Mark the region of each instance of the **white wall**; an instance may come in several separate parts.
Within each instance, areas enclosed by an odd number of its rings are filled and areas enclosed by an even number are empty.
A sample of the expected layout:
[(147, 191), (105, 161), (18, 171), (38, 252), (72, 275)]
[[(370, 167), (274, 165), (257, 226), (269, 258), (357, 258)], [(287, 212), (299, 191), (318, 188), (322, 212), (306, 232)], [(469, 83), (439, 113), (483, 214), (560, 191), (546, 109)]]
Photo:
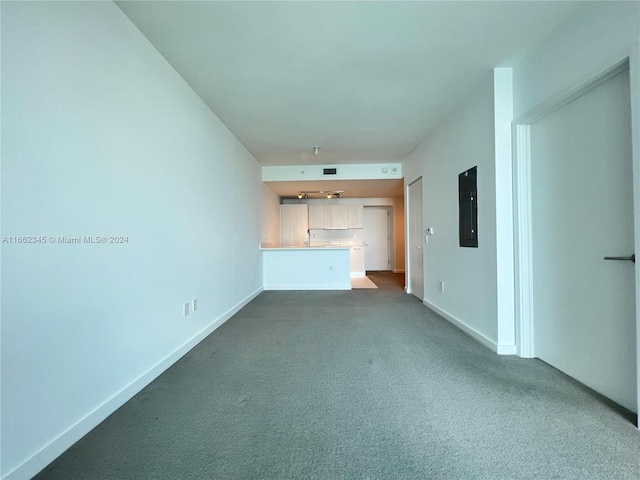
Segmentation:
[(497, 306), (497, 340), (499, 353), (516, 354), (515, 296), (514, 217), (513, 198), (513, 151), (512, 132), (513, 110), (513, 72), (511, 68), (495, 68), (493, 73), (494, 93), (495, 186), (496, 242)]
[(514, 67), (514, 118), (518, 118), (552, 97), (563, 93), (565, 89), (572, 87), (574, 83), (583, 80), (609, 65), (613, 58), (629, 54), (630, 48), (637, 48), (640, 35), (640, 2), (592, 2), (570, 17)]
[[(487, 75), (486, 79), (451, 113), (436, 127), (407, 159), (403, 166), (406, 186), (422, 175), (423, 181), (423, 227), (434, 229), (434, 235), (429, 236), (429, 243), (424, 245), (424, 303), (431, 307), (491, 344), (497, 344), (497, 294), (495, 146), (494, 141), (494, 90), (493, 75)], [(478, 166), (478, 248), (460, 248), (458, 233), (458, 174), (474, 166)], [(438, 287), (441, 281), (446, 285), (443, 293)]]
[[(129, 398), (262, 288), (262, 269), (259, 248), (262, 211), (248, 192), (260, 192), (261, 172), (255, 160), (112, 2), (2, 2), (2, 236), (128, 236), (126, 244), (2, 244), (2, 477), (29, 478)], [(200, 309), (183, 318), (182, 304), (197, 297)]]
[[(493, 77), (483, 83), (435, 128), (403, 164), (406, 185), (423, 175), (424, 228), (433, 227), (436, 231), (424, 248), (425, 303), (498, 351), (513, 353), (515, 337), (512, 294), (515, 284), (509, 273), (513, 270), (513, 245), (509, 233), (512, 211), (507, 206), (511, 197), (509, 179), (512, 173), (505, 168), (510, 159), (507, 119), (519, 117), (564, 94), (582, 82), (630, 54), (638, 57), (638, 43), (640, 35), (640, 4), (636, 2), (595, 2), (581, 9), (566, 21), (513, 68), (513, 81), (506, 69), (495, 69)], [(457, 174), (478, 164), (479, 246), (477, 250), (457, 247)], [(638, 126), (638, 91), (632, 91), (634, 122)], [(632, 62), (632, 90), (638, 86), (638, 66)], [(439, 281), (445, 281), (445, 292), (439, 292)], [(634, 154), (636, 165), (640, 164), (636, 148)], [(513, 98), (509, 101), (511, 84), (513, 88)], [(633, 175), (640, 179), (639, 167)]]

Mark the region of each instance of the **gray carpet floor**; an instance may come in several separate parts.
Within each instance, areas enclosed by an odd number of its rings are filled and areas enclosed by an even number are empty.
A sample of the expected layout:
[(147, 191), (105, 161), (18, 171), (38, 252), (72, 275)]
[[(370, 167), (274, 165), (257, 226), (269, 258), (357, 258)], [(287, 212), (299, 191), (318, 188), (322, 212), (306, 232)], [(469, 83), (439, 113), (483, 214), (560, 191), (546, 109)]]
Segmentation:
[(374, 273), (369, 276), (381, 289), (332, 292), (264, 292), (36, 477), (40, 479), (532, 479), (640, 479), (640, 434), (624, 411), (540, 361), (496, 355), (430, 311), (411, 295), (404, 294), (398, 275)]

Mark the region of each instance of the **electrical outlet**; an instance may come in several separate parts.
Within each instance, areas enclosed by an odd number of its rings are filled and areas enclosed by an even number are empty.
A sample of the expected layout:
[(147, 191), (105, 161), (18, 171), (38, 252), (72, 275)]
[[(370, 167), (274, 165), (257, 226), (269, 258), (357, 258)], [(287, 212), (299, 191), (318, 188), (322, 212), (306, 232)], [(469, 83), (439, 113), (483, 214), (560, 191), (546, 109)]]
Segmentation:
[(445, 290), (445, 286), (443, 281), (439, 282), (439, 288), (441, 292), (444, 292)]
[(329, 266), (329, 271), (333, 271), (333, 266)]
[(192, 310), (195, 312), (196, 311), (198, 307), (198, 303), (197, 299), (193, 299), (192, 304), (193, 302)]
[(189, 302), (185, 302), (184, 305), (183, 316), (187, 316), (189, 314), (190, 306)]

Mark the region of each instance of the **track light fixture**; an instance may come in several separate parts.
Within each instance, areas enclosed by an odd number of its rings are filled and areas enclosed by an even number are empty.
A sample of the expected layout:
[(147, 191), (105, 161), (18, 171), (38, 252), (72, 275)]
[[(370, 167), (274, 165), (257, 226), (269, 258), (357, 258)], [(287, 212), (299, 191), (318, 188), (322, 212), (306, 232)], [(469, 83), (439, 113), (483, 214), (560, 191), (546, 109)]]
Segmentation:
[(314, 195), (315, 194), (322, 196), (326, 196), (327, 199), (334, 198), (339, 198), (344, 191), (339, 191), (300, 191), (297, 196), (300, 199), (308, 199), (310, 194)]

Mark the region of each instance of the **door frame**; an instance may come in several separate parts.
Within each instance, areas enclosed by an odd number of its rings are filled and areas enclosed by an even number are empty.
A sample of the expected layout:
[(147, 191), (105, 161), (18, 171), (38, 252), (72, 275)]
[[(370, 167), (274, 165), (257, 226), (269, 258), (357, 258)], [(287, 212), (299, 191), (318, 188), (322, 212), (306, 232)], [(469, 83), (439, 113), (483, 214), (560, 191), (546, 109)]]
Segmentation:
[[(405, 187), (405, 253), (405, 282), (406, 286), (405, 289), (407, 294), (413, 294), (411, 264), (412, 253), (411, 244), (411, 232), (412, 222), (410, 198), (410, 187), (423, 179), (422, 175), (407, 183)], [(423, 251), (422, 273), (423, 281), (423, 296), (424, 298), (424, 249)], [(423, 191), (420, 192), (423, 199), (423, 204), (419, 206), (422, 212), (424, 201)], [(424, 301), (423, 297), (419, 300)], [(421, 238), (421, 247), (422, 245), (422, 236)]]
[[(529, 358), (535, 357), (534, 332), (535, 327), (533, 301), (532, 203), (531, 190), (531, 151), (530, 132), (532, 124), (559, 109), (627, 69), (629, 70), (630, 81), (632, 143), (632, 164), (634, 185), (640, 185), (640, 47), (613, 59), (595, 72), (537, 106), (513, 122), (514, 220), (516, 299), (516, 347), (518, 356)], [(635, 267), (636, 292), (636, 341), (638, 402), (640, 406), (640, 268)], [(640, 189), (634, 187), (634, 235), (635, 252), (640, 252)]]

